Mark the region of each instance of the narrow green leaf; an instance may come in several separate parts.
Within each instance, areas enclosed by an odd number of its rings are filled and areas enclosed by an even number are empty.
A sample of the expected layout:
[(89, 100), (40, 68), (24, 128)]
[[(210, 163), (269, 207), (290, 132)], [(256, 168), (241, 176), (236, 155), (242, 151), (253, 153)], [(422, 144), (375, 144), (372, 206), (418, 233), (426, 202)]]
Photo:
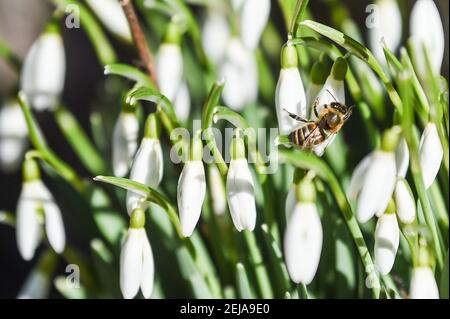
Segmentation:
[(80, 284), (77, 286), (70, 282), (69, 283), (67, 278), (63, 276), (58, 276), (54, 279), (54, 283), (55, 287), (61, 295), (62, 295), (67, 299), (87, 299), (88, 295), (86, 289)]
[(252, 299), (256, 298), (252, 290), (247, 273), (242, 263), (237, 263), (236, 268), (237, 270), (236, 275), (237, 287), (239, 295), (240, 298), (245, 299)]
[(154, 88), (152, 83), (148, 75), (137, 68), (126, 64), (109, 64), (104, 67), (104, 75), (118, 75), (126, 78), (130, 80), (134, 81), (143, 86), (147, 86), (153, 88)]
[(447, 255), (445, 261), (444, 266), (441, 273), (440, 282), (440, 286), (439, 284), (440, 290), (440, 298), (443, 299), (448, 299), (449, 297), (449, 252), (447, 249)]

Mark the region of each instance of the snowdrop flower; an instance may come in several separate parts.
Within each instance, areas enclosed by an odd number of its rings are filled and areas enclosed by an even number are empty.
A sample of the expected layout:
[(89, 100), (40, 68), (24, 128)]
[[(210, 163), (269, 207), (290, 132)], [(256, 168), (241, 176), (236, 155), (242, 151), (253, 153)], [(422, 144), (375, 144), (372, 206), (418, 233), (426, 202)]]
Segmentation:
[(123, 177), (127, 174), (137, 147), (137, 139), (139, 131), (139, 123), (135, 113), (127, 110), (122, 110), (114, 127), (112, 143), (112, 158), (114, 174), (119, 177)]
[(395, 154), (396, 161), (397, 173), (398, 176), (403, 178), (406, 176), (409, 165), (409, 161), (410, 157), (408, 146), (406, 140), (403, 138), (401, 138), (399, 143), (396, 149)]
[(383, 49), (381, 43), (382, 38), (384, 40), (387, 46), (391, 51), (395, 52), (400, 43), (402, 35), (402, 19), (400, 9), (396, 0), (379, 0), (375, 2), (376, 7), (375, 16), (376, 20), (374, 26), (368, 28), (369, 33), (368, 33), (370, 49), (378, 60), (382, 62), (385, 61)]
[(398, 178), (395, 189), (394, 196), (397, 212), (397, 214), (401, 222), (405, 224), (410, 224), (414, 222), (416, 215), (416, 211), (415, 200), (413, 196), (410, 188), (407, 182), (404, 178)]
[(39, 111), (53, 109), (56, 105), (63, 90), (66, 66), (63, 42), (59, 32), (54, 25), (50, 25), (45, 33), (40, 36), (34, 43), (24, 59), (23, 67), (21, 71), (20, 82), (21, 90), (26, 94), (34, 108)]
[[(145, 133), (135, 157), (130, 172), (130, 179), (137, 182), (150, 186), (152, 188), (157, 188), (162, 180), (163, 174), (163, 157), (161, 145), (158, 136), (158, 126), (156, 116), (153, 112), (148, 117), (146, 122)], [(130, 215), (136, 207), (148, 207), (147, 203), (143, 201), (142, 195), (129, 190), (127, 193), (127, 210)]]
[(52, 195), (40, 179), (40, 173), (38, 165), (36, 161), (31, 159), (27, 159), (24, 164), (24, 180), (17, 204), (16, 238), (19, 251), (22, 257), (26, 260), (31, 260), (41, 240), (41, 231), (42, 225), (45, 225), (45, 231), (49, 242), (52, 248), (58, 253), (63, 253), (65, 246), (65, 232), (60, 209), (57, 205)]
[(130, 42), (132, 41), (132, 37), (130, 28), (127, 19), (121, 6), (118, 0), (86, 0), (87, 3), (95, 13), (99, 19), (105, 26), (109, 31), (120, 38)]
[(375, 232), (375, 246), (374, 250), (375, 256), (375, 263), (379, 272), (383, 275), (387, 275), (392, 269), (398, 249), (400, 236), (400, 231), (395, 212), (395, 203), (391, 200), (385, 212), (378, 219)]
[(174, 110), (176, 114), (178, 119), (183, 122), (185, 122), (188, 118), (190, 113), (191, 103), (189, 91), (188, 86), (186, 81), (183, 81), (181, 84), (177, 93), (174, 100)]
[(296, 46), (289, 45), (282, 48), (281, 59), (281, 68), (275, 94), (275, 102), (279, 129), (281, 134), (287, 135), (293, 131), (299, 126), (299, 122), (291, 118), (288, 113), (289, 112), (296, 114), (304, 118), (307, 118), (307, 110), (305, 92), (299, 70), (298, 69), (298, 60)]
[(220, 172), (216, 165), (209, 165), (208, 183), (210, 190), (213, 211), (217, 216), (222, 215), (225, 213), (227, 206), (227, 202), (225, 189)]
[(17, 299), (43, 299), (47, 298), (50, 292), (51, 284), (51, 276), (54, 270), (56, 263), (56, 257), (51, 251), (47, 251), (41, 256), (39, 261), (36, 267), (30, 272), (20, 290), (17, 296)]
[(235, 136), (231, 144), (231, 154), (232, 158), (229, 167), (226, 184), (227, 192), (227, 199), (231, 215), (234, 225), (239, 232), (246, 229), (252, 231), (254, 230), (256, 222), (256, 209), (253, 178), (249, 169), (247, 160), (245, 157), (245, 147), (243, 139), (239, 136)]
[(269, 0), (244, 0), (244, 1), (240, 9), (240, 36), (243, 44), (247, 49), (252, 50), (256, 49), (259, 43), (261, 35), (268, 21), (270, 13), (271, 1)]
[(418, 0), (415, 3), (410, 16), (410, 29), (411, 41), (413, 46), (419, 75), (424, 78), (426, 74), (426, 60), (424, 54), (424, 48), (427, 55), (434, 75), (439, 75), (444, 57), (445, 43), (445, 39), (443, 27), (439, 12), (433, 0)]
[(395, 151), (398, 144), (400, 131), (397, 126), (385, 131), (382, 138), (381, 148), (374, 151), (368, 155), (361, 161), (353, 172), (347, 192), (349, 199), (357, 201), (357, 218), (360, 223), (365, 223), (375, 215), (380, 216), (386, 209), (392, 196), (395, 186), (397, 171), (395, 157)]
[(202, 45), (206, 55), (213, 63), (217, 63), (221, 62), (224, 57), (230, 36), (230, 28), (223, 8), (217, 6), (213, 6), (215, 7), (208, 8), (206, 16), (202, 26), (201, 32), (202, 40)]
[(16, 170), (20, 164), (23, 156), (28, 144), (27, 139), (27, 135), (28, 131), (25, 119), (21, 109), (17, 101), (9, 101), (0, 108), (0, 169), (6, 172), (11, 172)]
[(427, 189), (432, 185), (438, 173), (440, 168), (443, 155), (443, 149), (437, 130), (435, 123), (428, 123), (425, 128), (422, 134), (419, 146), (419, 150), (420, 164), (423, 176), (424, 184)]
[(306, 99), (307, 113), (304, 118), (309, 118), (315, 114), (311, 114), (311, 105), (313, 105), (315, 99), (320, 91), (324, 85), (329, 74), (331, 66), (327, 67), (326, 63), (321, 61), (314, 62), (311, 72), (311, 78), (306, 93)]
[(203, 147), (200, 136), (201, 130), (194, 135), (190, 151), (190, 159), (185, 164), (178, 181), (177, 196), (178, 208), (180, 216), (181, 229), (184, 236), (187, 237), (191, 236), (200, 217), (202, 207), (206, 192), (206, 181), (205, 172), (202, 160), (203, 152)]
[(413, 268), (411, 281), (410, 286), (410, 299), (439, 299), (439, 292), (438, 288), (433, 272), (429, 266), (421, 266)]
[(297, 283), (310, 284), (316, 273), (319, 264), (323, 240), (323, 234), (321, 222), (315, 202), (316, 198), (315, 188), (311, 181), (301, 181), (296, 190), (296, 203), (292, 211), (287, 211), (287, 217), (286, 230), (284, 236), (284, 253), (287, 269), (291, 280)]
[(144, 297), (148, 299), (152, 294), (154, 283), (154, 262), (152, 250), (145, 229), (145, 211), (137, 207), (132, 213), (130, 219), (130, 225), (126, 237), (122, 246), (120, 258), (120, 289), (125, 299), (130, 299), (134, 298), (140, 289)]
[(229, 42), (224, 60), (220, 68), (220, 74), (225, 80), (225, 85), (222, 96), (226, 105), (237, 111), (241, 110), (246, 105), (256, 100), (258, 91), (258, 74), (257, 67), (254, 55), (244, 47), (238, 38), (232, 38)]

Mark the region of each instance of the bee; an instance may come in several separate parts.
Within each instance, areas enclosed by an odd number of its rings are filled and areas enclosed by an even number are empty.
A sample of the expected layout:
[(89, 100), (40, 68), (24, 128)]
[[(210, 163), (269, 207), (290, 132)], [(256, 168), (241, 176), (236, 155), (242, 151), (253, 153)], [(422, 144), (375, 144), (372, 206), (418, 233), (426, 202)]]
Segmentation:
[(334, 101), (329, 104), (324, 104), (323, 109), (319, 112), (317, 111), (318, 103), (318, 99), (316, 99), (313, 106), (313, 110), (316, 117), (316, 121), (306, 120), (299, 116), (284, 109), (292, 119), (302, 122), (303, 124), (295, 130), (289, 134), (289, 141), (293, 144), (298, 146), (302, 149), (314, 151), (318, 156), (322, 156), (326, 148), (331, 142), (352, 114), (353, 105), (349, 107), (337, 101), (331, 92), (327, 90), (328, 93), (333, 97)]

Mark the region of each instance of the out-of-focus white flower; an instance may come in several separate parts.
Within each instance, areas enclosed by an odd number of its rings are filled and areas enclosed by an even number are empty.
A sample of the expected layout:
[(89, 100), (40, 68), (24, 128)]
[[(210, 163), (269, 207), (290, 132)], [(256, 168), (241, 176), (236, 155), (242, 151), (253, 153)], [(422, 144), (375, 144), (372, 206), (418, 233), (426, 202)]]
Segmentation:
[(257, 67), (254, 55), (244, 47), (238, 38), (233, 38), (229, 41), (224, 61), (220, 68), (220, 74), (225, 80), (225, 84), (222, 96), (226, 105), (237, 111), (241, 110), (245, 105), (256, 100), (258, 91), (258, 74)]
[(185, 122), (188, 118), (190, 113), (191, 103), (189, 91), (188, 86), (186, 81), (183, 81), (179, 88), (174, 100), (174, 109), (178, 119), (183, 122)]
[(382, 45), (380, 42), (383, 39), (390, 50), (395, 52), (398, 47), (399, 46), (402, 34), (402, 19), (400, 9), (396, 0), (379, 0), (375, 2), (376, 8), (375, 16), (376, 20), (374, 26), (368, 28), (369, 44), (371, 50), (377, 59), (382, 62), (385, 61)]
[(295, 46), (287, 46), (282, 49), (281, 57), (282, 56), (281, 68), (275, 94), (275, 100), (278, 123), (280, 134), (289, 134), (298, 127), (300, 123), (289, 116), (288, 112), (301, 116), (303, 118), (307, 118), (306, 96), (299, 70), (298, 71), (297, 52)]
[(66, 66), (64, 48), (62, 39), (59, 33), (52, 30), (41, 35), (33, 44), (31, 48), (25, 57), (21, 73), (20, 83), (21, 89), (27, 96), (31, 103), (32, 107), (39, 111), (44, 110), (53, 109), (56, 105), (63, 90)]
[(211, 190), (210, 192), (211, 196), (213, 212), (217, 215), (222, 215), (225, 213), (227, 206), (227, 202), (225, 189), (220, 172), (216, 165), (209, 165), (208, 184)]
[(286, 265), (290, 278), (296, 283), (301, 283), (308, 285), (313, 280), (319, 264), (323, 239), (323, 234), (322, 227), (315, 200), (315, 190), (313, 184), (309, 182), (302, 182), (294, 192), (294, 197), (296, 202), (294, 208), (290, 207), (289, 196), (286, 205), (286, 230), (284, 236), (284, 252)]
[(240, 9), (243, 4), (245, 0), (231, 0), (231, 3), (233, 10), (238, 11)]
[(26, 136), (28, 132), (25, 119), (21, 109), (17, 101), (9, 101), (0, 108), (0, 169), (6, 172), (11, 172), (16, 170), (22, 161), (23, 156), (28, 144)]
[(439, 75), (443, 61), (445, 46), (445, 37), (442, 23), (439, 12), (433, 0), (418, 0), (415, 3), (410, 16), (410, 32), (412, 44), (413, 45), (419, 74), (424, 79), (427, 72), (426, 71), (426, 60), (424, 54), (424, 49), (425, 49), (434, 75)]
[(401, 222), (405, 224), (410, 224), (414, 222), (416, 215), (416, 210), (415, 201), (407, 181), (402, 178), (398, 178), (397, 181), (394, 194), (395, 202), (398, 216)]
[(121, 6), (117, 0), (86, 0), (87, 3), (95, 13), (99, 19), (111, 33), (129, 42), (133, 41), (130, 28), (127, 19)]
[(398, 146), (397, 146), (395, 154), (397, 171), (397, 175), (403, 178), (405, 177), (409, 166), (409, 160), (410, 158), (408, 146), (406, 140), (403, 138), (401, 138)]
[(253, 178), (252, 177), (245, 154), (245, 148), (243, 140), (239, 137), (234, 137), (231, 146), (232, 159), (229, 166), (226, 183), (228, 204), (234, 225), (238, 231), (247, 230), (253, 231), (256, 223), (256, 209)]
[(435, 123), (428, 123), (425, 128), (422, 134), (420, 142), (419, 147), (420, 164), (423, 176), (424, 183), (426, 188), (429, 188), (433, 183), (439, 171), (441, 163), (443, 156), (443, 148), (441, 143), (439, 137)]
[(139, 123), (135, 113), (122, 111), (119, 116), (114, 128), (112, 143), (112, 158), (114, 174), (119, 177), (123, 177), (127, 174), (137, 147), (137, 141), (139, 130)]
[(392, 269), (398, 249), (400, 236), (400, 231), (395, 212), (395, 206), (392, 200), (389, 209), (382, 215), (378, 219), (375, 232), (375, 245), (374, 249), (375, 257), (375, 263), (379, 272), (383, 275), (387, 275)]
[(228, 21), (224, 11), (223, 13), (224, 9), (217, 7), (213, 7), (208, 9), (201, 31), (202, 31), (202, 45), (206, 55), (212, 62), (217, 63), (221, 62), (225, 55), (226, 50), (227, 46), (230, 36), (230, 30)]
[(163, 43), (160, 47), (157, 55), (156, 62), (156, 66), (158, 77), (158, 82), (160, 89), (161, 93), (166, 96), (169, 100), (173, 101), (179, 89), (182, 82), (183, 76), (183, 62), (180, 45), (172, 43)]
[(246, 48), (250, 50), (254, 50), (258, 45), (263, 31), (268, 21), (270, 13), (270, 9), (271, 5), (270, 0), (244, 0), (241, 8), (240, 17), (240, 35), (242, 42)]
[(420, 266), (413, 269), (411, 281), (410, 286), (410, 299), (439, 299), (439, 292), (437, 284), (433, 273), (430, 267), (426, 266)]
[(40, 179), (38, 164), (33, 160), (27, 159), (24, 164), (24, 180), (17, 204), (16, 237), (18, 248), (21, 255), (25, 260), (31, 260), (41, 240), (42, 225), (45, 225), (45, 229), (48, 240), (52, 248), (58, 253), (62, 253), (65, 247), (65, 232), (60, 210), (50, 192)]
[(151, 247), (144, 227), (145, 223), (145, 211), (137, 207), (132, 213), (130, 219), (130, 226), (121, 250), (120, 263), (120, 285), (121, 291), (125, 299), (130, 299), (135, 297), (141, 287), (142, 294), (145, 298), (149, 298), (152, 294), (154, 283), (154, 261)]

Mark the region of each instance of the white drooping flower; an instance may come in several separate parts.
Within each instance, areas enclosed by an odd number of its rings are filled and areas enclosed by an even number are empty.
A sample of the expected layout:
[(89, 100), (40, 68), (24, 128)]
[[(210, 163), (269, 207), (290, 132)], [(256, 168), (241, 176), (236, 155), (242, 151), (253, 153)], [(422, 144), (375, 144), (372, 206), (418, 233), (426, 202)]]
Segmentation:
[(429, 188), (433, 183), (439, 171), (441, 164), (443, 156), (443, 149), (438, 133), (435, 123), (428, 123), (425, 128), (422, 134), (419, 146), (419, 150), (420, 164), (424, 182), (426, 188)]
[(247, 160), (245, 157), (245, 148), (243, 140), (239, 137), (234, 137), (231, 146), (232, 159), (229, 166), (226, 184), (228, 204), (233, 222), (235, 227), (238, 231), (247, 230), (253, 231), (256, 223), (256, 210), (254, 184)]
[(284, 252), (287, 269), (291, 280), (297, 283), (301, 283), (308, 285), (314, 278), (319, 264), (323, 240), (323, 232), (319, 214), (315, 202), (315, 192), (314, 187), (311, 182), (301, 182), (299, 189), (294, 190), (294, 196), (296, 203), (293, 208), (289, 207), (287, 202), (286, 206), (286, 228), (284, 236)]
[(315, 99), (323, 87), (325, 83), (330, 71), (330, 67), (327, 67), (326, 63), (321, 61), (314, 62), (311, 72), (311, 77), (310, 82), (306, 91), (306, 104), (307, 108), (305, 118), (309, 118), (315, 114), (311, 114), (311, 105), (313, 105)]
[(400, 235), (400, 231), (395, 212), (395, 206), (393, 202), (391, 202), (390, 207), (378, 219), (375, 232), (375, 245), (374, 249), (375, 257), (375, 263), (379, 272), (383, 275), (387, 275), (391, 270), (395, 261), (396, 256), (399, 244)]
[(144, 297), (148, 299), (152, 293), (154, 285), (154, 262), (152, 250), (144, 227), (145, 223), (145, 212), (139, 208), (133, 211), (130, 218), (130, 225), (126, 237), (122, 246), (120, 258), (120, 288), (124, 298), (129, 299), (134, 298), (140, 289)]
[(251, 50), (255, 50), (258, 45), (263, 31), (267, 24), (269, 18), (271, 5), (270, 0), (244, 0), (244, 1), (240, 9), (240, 36), (243, 44), (247, 49)]
[(157, 55), (156, 62), (156, 71), (158, 75), (158, 82), (160, 89), (161, 93), (166, 96), (169, 100), (173, 101), (179, 89), (182, 82), (183, 76), (183, 60), (180, 45), (173, 43), (163, 43), (160, 47)]
[(202, 45), (206, 55), (213, 62), (217, 64), (221, 62), (225, 55), (227, 46), (230, 36), (230, 29), (228, 21), (223, 8), (217, 7), (208, 8), (206, 16), (201, 29), (202, 35)]
[(237, 111), (241, 110), (246, 105), (256, 100), (258, 91), (258, 72), (255, 58), (252, 52), (246, 49), (238, 38), (232, 38), (228, 44), (224, 60), (220, 67), (220, 74), (225, 80), (225, 84), (222, 96), (226, 105)]
[(381, 42), (383, 39), (389, 49), (394, 52), (396, 51), (400, 43), (402, 35), (402, 19), (400, 9), (396, 0), (379, 0), (375, 2), (376, 8), (374, 13), (375, 15), (375, 24), (368, 28), (369, 44), (371, 50), (377, 59), (377, 60), (382, 62), (385, 61), (383, 49)]
[(130, 42), (132, 41), (132, 36), (130, 28), (127, 19), (121, 6), (118, 0), (86, 0), (87, 3), (95, 13), (99, 19), (105, 26), (109, 31), (120, 38)]
[(418, 0), (415, 3), (410, 16), (410, 34), (419, 74), (423, 79), (427, 73), (426, 70), (426, 60), (424, 54), (424, 50), (426, 51), (431, 67), (432, 71), (434, 75), (439, 75), (444, 57), (445, 45), (445, 37), (442, 23), (439, 12), (433, 0)]
[(415, 200), (412, 194), (409, 186), (406, 180), (402, 178), (398, 178), (396, 184), (394, 195), (395, 202), (398, 216), (401, 222), (405, 224), (409, 224), (413, 223), (416, 217), (416, 211)]
[(275, 99), (276, 110), (278, 121), (278, 125), (280, 133), (286, 135), (298, 128), (300, 123), (289, 116), (288, 112), (298, 115), (304, 118), (308, 117), (307, 113), (306, 98), (302, 80), (298, 68), (298, 64), (297, 51), (295, 46), (287, 46), (282, 49), (281, 68), (278, 81), (276, 88)]
[(220, 172), (216, 165), (209, 165), (208, 184), (210, 188), (210, 191), (213, 211), (215, 215), (222, 215), (225, 213), (227, 206), (227, 202), (225, 189)]
[(63, 253), (65, 246), (65, 232), (61, 212), (52, 195), (40, 179), (40, 175), (38, 165), (34, 160), (26, 160), (24, 167), (24, 180), (17, 204), (16, 233), (16, 238), (19, 251), (22, 257), (26, 260), (31, 260), (34, 256), (35, 251), (39, 245), (42, 237), (42, 225), (44, 225), (47, 238), (52, 248), (58, 253)]
[(66, 67), (64, 47), (61, 35), (53, 30), (44, 33), (35, 41), (26, 56), (24, 60), (20, 78), (20, 85), (21, 89), (29, 99), (32, 107), (39, 111), (44, 110), (54, 109), (59, 101), (60, 96), (63, 91)]
[(413, 268), (410, 286), (410, 299), (439, 299), (439, 292), (437, 284), (433, 273), (430, 267), (426, 266), (421, 266)]
[(28, 130), (24, 116), (20, 107), (17, 101), (9, 101), (0, 108), (0, 169), (6, 172), (10, 172), (14, 171), (19, 167), (28, 144), (27, 137)]
[(351, 179), (347, 192), (349, 199), (356, 201), (357, 206), (356, 208), (357, 218), (360, 223), (364, 223), (371, 219), (374, 215), (381, 216), (386, 209), (394, 191), (396, 181), (397, 171), (395, 153), (399, 137), (399, 129), (395, 127), (386, 131), (383, 136), (382, 147), (369, 154), (358, 164), (353, 173)]
[(112, 143), (112, 161), (114, 174), (117, 176), (122, 177), (126, 176), (130, 167), (132, 160), (137, 148), (137, 141), (139, 130), (139, 123), (135, 113), (131, 112), (121, 111), (114, 128)]
[(409, 165), (409, 161), (410, 157), (408, 146), (406, 140), (403, 138), (401, 138), (399, 144), (396, 149), (395, 154), (396, 159), (397, 175), (402, 178), (406, 176)]
[(51, 286), (51, 276), (54, 270), (56, 264), (56, 260), (55, 255), (50, 251), (48, 251), (43, 253), (39, 260), (38, 264), (32, 270), (27, 277), (18, 294), (16, 299), (44, 299), (48, 298), (50, 292)]
[(178, 91), (174, 99), (173, 107), (178, 119), (183, 122), (184, 122), (188, 119), (190, 112), (191, 104), (190, 95), (187, 83), (186, 81), (183, 81), (180, 86)]

